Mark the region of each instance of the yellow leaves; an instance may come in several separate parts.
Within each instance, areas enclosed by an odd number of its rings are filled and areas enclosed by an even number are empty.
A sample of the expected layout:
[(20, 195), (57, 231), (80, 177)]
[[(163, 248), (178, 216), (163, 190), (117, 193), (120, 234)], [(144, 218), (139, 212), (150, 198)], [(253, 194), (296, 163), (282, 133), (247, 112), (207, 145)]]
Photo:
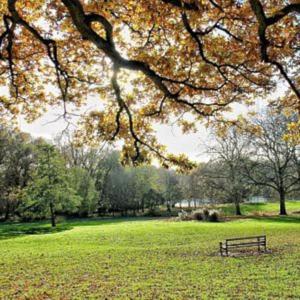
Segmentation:
[(92, 25), (93, 30), (97, 32), (99, 36), (100, 35), (102, 38), (106, 39), (106, 34), (104, 29), (102, 25), (96, 22), (93, 22)]
[(179, 123), (180, 127), (181, 125), (182, 131), (184, 134), (192, 132), (196, 132), (197, 129), (196, 126), (195, 122), (184, 120), (180, 120)]
[(288, 125), (288, 129), (286, 134), (284, 136), (284, 140), (294, 145), (299, 145), (300, 143), (300, 121), (296, 121), (298, 122), (293, 122)]
[(10, 105), (9, 108), (10, 112), (14, 115), (17, 115), (20, 111), (19, 107), (17, 106), (19, 105)]
[[(215, 115), (211, 122), (219, 121), (233, 125), (221, 115), (231, 109), (225, 105), (233, 101), (252, 105), (255, 96), (260, 95), (270, 87), (260, 89), (259, 85), (268, 85), (272, 76), (272, 69), (260, 63), (260, 50), (257, 28), (248, 1), (229, 3), (224, 11), (213, 6), (210, 0), (187, 0), (183, 1), (199, 8), (194, 11), (186, 10), (187, 17), (193, 30), (198, 33), (198, 41), (185, 29), (182, 19), (182, 8), (159, 0), (121, 1), (117, 0), (81, 1), (86, 14), (95, 13), (102, 15), (112, 24), (115, 47), (102, 51), (91, 41), (82, 38), (82, 32), (77, 30), (66, 7), (61, 1), (19, 0), (17, 4), (17, 10), (44, 38), (55, 39), (57, 47), (57, 56), (60, 66), (59, 73), (63, 78), (67, 72), (71, 79), (66, 83), (58, 80), (53, 61), (47, 57), (47, 48), (26, 29), (19, 26), (15, 32), (13, 49), (14, 83), (18, 85), (19, 99), (15, 102), (16, 107), (7, 105), (16, 100), (16, 89), (11, 88), (9, 97), (0, 99), (1, 112), (7, 111), (13, 114), (24, 113), (31, 121), (50, 105), (54, 106), (62, 103), (61, 90), (68, 88), (67, 102), (75, 108), (84, 107), (85, 103), (94, 98), (98, 111), (91, 112), (81, 123), (79, 138), (85, 141), (110, 140), (118, 128), (118, 138), (129, 145), (125, 150), (127, 157), (135, 156), (134, 140), (130, 131), (128, 115), (123, 111), (118, 121), (116, 119), (119, 108), (111, 82), (113, 65), (112, 60), (123, 63), (118, 77), (118, 81), (123, 99), (132, 115), (133, 125), (135, 133), (155, 149), (162, 147), (157, 142), (152, 127), (156, 122), (167, 123), (175, 116), (179, 119), (183, 113), (192, 112), (198, 121), (203, 121), (203, 115)], [(273, 59), (282, 59), (292, 66), (294, 74), (296, 71), (297, 61), (292, 59), (295, 47), (290, 47), (297, 32), (297, 25), (293, 16), (287, 16), (279, 24), (268, 29), (268, 38), (273, 38), (268, 50)], [(9, 86), (10, 74), (7, 62), (1, 62), (0, 84)], [(265, 1), (264, 5), (269, 15), (282, 8), (284, 1)], [(279, 103), (291, 110), (299, 109), (298, 100), (288, 95)], [(184, 133), (194, 131), (196, 127), (195, 122), (179, 121)], [(91, 27), (100, 37), (105, 37), (104, 27), (95, 21)], [(7, 1), (0, 1), (0, 14), (7, 10)], [(146, 66), (145, 75), (136, 72), (140, 65)], [(3, 56), (7, 58), (6, 41), (0, 51)], [(145, 160), (150, 159), (145, 146), (141, 157)], [(236, 124), (246, 127), (248, 123), (237, 119)], [(220, 126), (219, 131), (221, 135), (226, 133), (226, 126)], [(213, 28), (216, 23), (226, 30)], [(170, 96), (162, 103), (165, 93)], [(1, 24), (1, 35), (5, 29)], [(146, 115), (159, 111), (150, 117)], [(140, 63), (132, 64), (135, 59)], [(178, 95), (177, 99), (169, 94)], [(123, 64), (127, 61), (128, 68)]]
[[(187, 156), (183, 154), (179, 155), (175, 155), (171, 154), (167, 156), (168, 161), (173, 165), (175, 166), (178, 172), (185, 173), (189, 172), (195, 168), (197, 167), (197, 165), (196, 163), (191, 161)], [(165, 163), (168, 164), (167, 160)]]

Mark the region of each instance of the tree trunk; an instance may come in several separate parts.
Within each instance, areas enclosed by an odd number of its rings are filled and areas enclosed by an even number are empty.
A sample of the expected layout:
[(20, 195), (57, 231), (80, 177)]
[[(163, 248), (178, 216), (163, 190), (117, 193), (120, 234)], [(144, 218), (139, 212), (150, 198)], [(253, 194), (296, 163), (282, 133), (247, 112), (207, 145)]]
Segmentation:
[(98, 203), (98, 207), (97, 211), (99, 217), (100, 216), (102, 215), (102, 205), (104, 197), (104, 192), (105, 194), (104, 190), (104, 186), (101, 190), (100, 197)]
[(106, 188), (109, 174), (111, 170), (111, 168), (109, 168), (106, 172), (103, 178), (103, 181), (101, 190), (100, 197), (98, 201), (98, 208), (97, 210), (98, 216), (101, 216), (102, 211), (101, 207), (102, 208), (103, 201), (106, 193)]
[(240, 207), (240, 205), (239, 201), (235, 201), (235, 205), (236, 215), (240, 216), (241, 215), (242, 215)]
[(144, 213), (145, 209), (145, 205), (144, 200), (142, 197), (141, 208), (142, 213)]
[(167, 202), (167, 210), (170, 214), (171, 212), (171, 206), (169, 202)]
[(51, 221), (51, 223), (52, 227), (56, 227), (56, 219), (54, 206), (52, 201), (51, 200), (50, 205)]
[(285, 200), (285, 193), (284, 191), (280, 191), (279, 193), (280, 197), (280, 215), (287, 215)]
[(9, 220), (10, 212), (10, 206), (8, 201), (7, 203), (5, 213), (4, 221), (8, 221)]

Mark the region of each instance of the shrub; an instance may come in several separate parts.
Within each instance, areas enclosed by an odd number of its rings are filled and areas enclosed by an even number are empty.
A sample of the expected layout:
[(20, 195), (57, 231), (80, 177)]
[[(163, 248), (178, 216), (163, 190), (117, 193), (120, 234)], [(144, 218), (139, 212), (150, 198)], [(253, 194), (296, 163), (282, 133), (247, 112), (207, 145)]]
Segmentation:
[(203, 211), (201, 210), (195, 210), (197, 211), (193, 211), (191, 214), (191, 216), (193, 220), (197, 220), (199, 221), (203, 220)]
[(160, 213), (159, 209), (155, 208), (151, 208), (146, 212), (145, 211), (144, 216), (147, 217), (161, 217), (161, 211)]
[(191, 212), (191, 214), (183, 210), (182, 211), (178, 213), (178, 217), (177, 220), (184, 221), (194, 220), (201, 221), (218, 222), (219, 220), (219, 212), (215, 210), (212, 210), (210, 211), (206, 208), (202, 210), (196, 210)]
[(178, 213), (178, 219), (182, 221), (187, 221), (192, 220), (192, 216), (187, 213), (186, 211), (182, 210), (182, 211)]
[(214, 210), (210, 212), (209, 217), (209, 221), (212, 222), (218, 222), (219, 220), (219, 213), (215, 210)]
[(203, 220), (205, 221), (209, 221), (209, 217), (210, 213), (208, 209), (206, 208), (204, 208), (203, 211)]

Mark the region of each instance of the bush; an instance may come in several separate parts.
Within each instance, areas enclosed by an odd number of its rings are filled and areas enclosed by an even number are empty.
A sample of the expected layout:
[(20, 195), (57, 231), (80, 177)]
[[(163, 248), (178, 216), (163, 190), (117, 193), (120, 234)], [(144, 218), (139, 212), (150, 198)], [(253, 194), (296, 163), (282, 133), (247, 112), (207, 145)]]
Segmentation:
[(177, 220), (184, 221), (194, 220), (201, 221), (218, 222), (219, 220), (219, 212), (215, 210), (208, 211), (210, 210), (206, 209), (201, 210), (197, 210), (193, 211), (189, 214), (189, 213), (183, 210), (182, 211), (178, 213), (178, 217)]
[(210, 213), (208, 209), (206, 208), (204, 208), (203, 211), (203, 220), (205, 221), (209, 221), (209, 217)]
[(209, 211), (209, 210), (205, 208), (206, 209), (201, 210), (197, 210), (192, 212), (191, 215), (191, 217), (193, 220), (202, 221), (216, 222), (219, 221), (219, 215), (218, 211), (214, 210)]
[(178, 219), (182, 221), (187, 221), (192, 220), (192, 216), (187, 213), (186, 211), (182, 210), (182, 211), (178, 213)]
[(214, 210), (210, 212), (209, 217), (209, 221), (212, 222), (218, 222), (219, 220), (219, 213), (215, 210)]
[(197, 211), (193, 211), (191, 214), (193, 220), (197, 220), (199, 221), (203, 220), (203, 211), (201, 210), (195, 210)]
[(144, 216), (147, 217), (161, 217), (162, 215), (159, 209), (155, 208), (150, 208), (146, 213), (145, 211)]

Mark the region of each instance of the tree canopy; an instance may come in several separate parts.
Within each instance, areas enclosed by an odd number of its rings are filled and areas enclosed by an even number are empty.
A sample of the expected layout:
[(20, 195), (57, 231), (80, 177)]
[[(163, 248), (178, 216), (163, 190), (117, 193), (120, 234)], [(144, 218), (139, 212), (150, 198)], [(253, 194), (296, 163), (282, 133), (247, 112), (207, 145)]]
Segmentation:
[[(99, 100), (99, 109), (91, 112), (82, 118), (77, 135), (80, 142), (90, 142), (123, 140), (123, 160), (136, 162), (149, 161), (154, 154), (165, 164), (185, 164), (184, 156), (165, 155), (165, 148), (157, 142), (153, 123), (167, 123), (175, 119), (185, 132), (194, 130), (198, 121), (214, 121), (224, 122), (224, 113), (230, 109), (232, 103), (252, 103), (255, 97), (274, 91), (280, 78), (287, 84), (286, 97), (274, 101), (286, 107), (299, 109), (299, 17), (300, 5), (298, 1), (230, 0), (168, 0), (112, 1), (66, 0), (57, 1), (45, 0), (0, 0), (0, 11), (2, 21), (0, 28), (0, 85), (8, 87), (7, 94), (0, 97), (0, 113), (16, 115), (19, 111), (32, 121), (49, 106), (62, 104), (64, 109), (63, 117), (67, 119), (75, 112), (71, 108), (83, 106), (91, 95)], [(186, 163), (186, 168), (192, 167)]]

